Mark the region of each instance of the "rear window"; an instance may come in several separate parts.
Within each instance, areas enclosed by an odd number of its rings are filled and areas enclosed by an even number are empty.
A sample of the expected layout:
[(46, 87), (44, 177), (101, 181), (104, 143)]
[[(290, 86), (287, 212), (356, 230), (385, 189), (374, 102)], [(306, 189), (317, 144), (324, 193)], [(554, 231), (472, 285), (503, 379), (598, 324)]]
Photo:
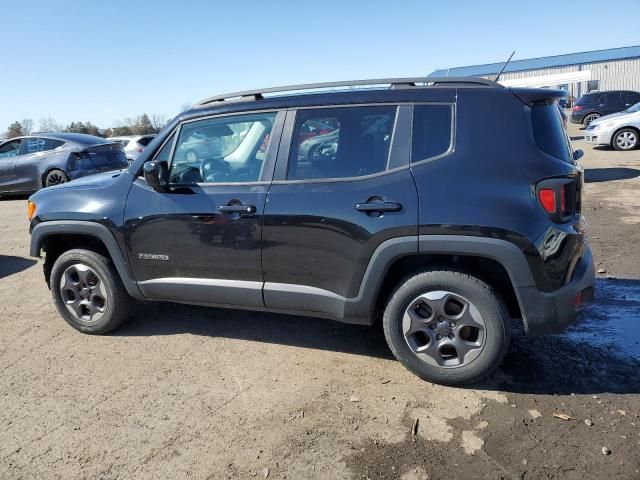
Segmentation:
[(537, 105), (532, 108), (531, 115), (534, 139), (539, 149), (557, 158), (565, 161), (571, 163), (571, 151), (567, 135), (558, 109), (555, 103), (548, 105)]
[(113, 151), (109, 152), (89, 152), (88, 155), (94, 165), (98, 168), (116, 166), (126, 165), (127, 163), (126, 158), (123, 151)]
[(593, 93), (591, 94), (586, 94), (581, 97), (577, 100), (576, 105), (591, 105), (597, 103), (599, 103), (602, 96), (601, 94), (597, 93)]
[(144, 138), (140, 138), (138, 141), (139, 144), (146, 147), (152, 141), (154, 137), (142, 137)]

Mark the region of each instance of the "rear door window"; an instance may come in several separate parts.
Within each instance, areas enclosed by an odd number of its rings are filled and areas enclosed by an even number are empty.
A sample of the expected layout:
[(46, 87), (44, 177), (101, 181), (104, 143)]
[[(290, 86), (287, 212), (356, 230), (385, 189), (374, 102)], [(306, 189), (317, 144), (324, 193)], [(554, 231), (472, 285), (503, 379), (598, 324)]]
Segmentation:
[(369, 106), (305, 109), (298, 111), (289, 158), (287, 180), (306, 180), (348, 178), (369, 175), (386, 171), (388, 164), (392, 135), (395, 122), (397, 106)]
[(531, 118), (534, 138), (535, 142), (539, 149), (557, 158), (567, 162), (572, 163), (570, 144), (558, 109), (555, 103), (551, 104), (537, 105), (532, 107), (531, 112)]
[(430, 105), (414, 105), (412, 137), (412, 161), (413, 163), (441, 156), (446, 153), (452, 148), (453, 142), (453, 105), (447, 104), (434, 104)]

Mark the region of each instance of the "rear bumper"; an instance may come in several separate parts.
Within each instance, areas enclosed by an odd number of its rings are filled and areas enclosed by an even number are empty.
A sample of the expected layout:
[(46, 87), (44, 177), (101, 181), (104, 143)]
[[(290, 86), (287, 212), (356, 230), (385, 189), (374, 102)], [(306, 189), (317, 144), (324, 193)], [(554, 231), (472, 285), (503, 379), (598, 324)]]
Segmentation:
[(518, 295), (520, 299), (527, 332), (532, 335), (541, 335), (559, 333), (575, 320), (580, 310), (587, 304), (593, 300), (595, 288), (595, 271), (592, 253), (588, 245), (586, 245), (583, 254), (573, 271), (572, 277), (569, 283), (552, 292), (541, 292), (535, 286), (523, 287), (518, 288)]
[(575, 114), (577, 113), (572, 113), (569, 118), (570, 118), (571, 123), (580, 124), (582, 123), (585, 115), (583, 113)]

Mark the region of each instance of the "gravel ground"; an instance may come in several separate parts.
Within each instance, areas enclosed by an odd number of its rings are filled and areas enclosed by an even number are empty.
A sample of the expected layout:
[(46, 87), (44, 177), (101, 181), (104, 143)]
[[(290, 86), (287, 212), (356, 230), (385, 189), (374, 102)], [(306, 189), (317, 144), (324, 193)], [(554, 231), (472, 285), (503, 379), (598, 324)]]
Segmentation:
[(288, 316), (162, 304), (139, 306), (133, 320), (111, 336), (95, 337), (78, 334), (58, 317), (43, 279), (40, 264), (29, 258), (25, 198), (0, 200), (0, 474), (0, 478), (286, 478), (293, 479), (576, 478), (640, 478), (640, 262), (637, 246), (640, 242), (640, 151), (626, 153), (594, 149), (583, 144), (581, 130), (569, 126), (576, 148), (585, 148), (586, 194), (584, 207), (600, 274), (597, 303), (564, 335), (529, 339), (517, 331), (504, 365), (488, 384), (460, 390), (421, 382), (392, 358), (379, 329)]

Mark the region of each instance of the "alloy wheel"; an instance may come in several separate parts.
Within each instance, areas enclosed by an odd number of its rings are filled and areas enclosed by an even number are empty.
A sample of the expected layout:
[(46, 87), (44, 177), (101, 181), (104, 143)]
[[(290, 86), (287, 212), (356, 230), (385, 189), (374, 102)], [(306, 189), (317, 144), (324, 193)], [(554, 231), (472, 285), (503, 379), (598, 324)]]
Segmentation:
[(411, 301), (405, 311), (402, 321), (402, 330), (406, 342), (415, 355), (423, 361), (435, 366), (448, 367), (459, 367), (473, 361), (480, 353), (485, 343), (486, 335), (485, 322), (477, 308), (467, 299), (460, 295), (447, 291), (432, 291), (420, 295)]
[(623, 131), (617, 135), (615, 140), (618, 147), (623, 150), (627, 150), (633, 148), (637, 142), (637, 138), (635, 133), (630, 131)]
[(97, 322), (103, 315), (107, 306), (107, 294), (104, 287), (104, 283), (96, 271), (90, 267), (80, 263), (68, 266), (61, 277), (59, 287), (62, 300), (69, 312), (76, 318), (85, 322)]
[(584, 122), (585, 127), (587, 127), (594, 121), (599, 118), (599, 115), (597, 114), (590, 114), (585, 117)]
[(66, 179), (64, 175), (60, 172), (51, 172), (47, 177), (46, 184), (47, 187), (61, 184), (66, 183)]

